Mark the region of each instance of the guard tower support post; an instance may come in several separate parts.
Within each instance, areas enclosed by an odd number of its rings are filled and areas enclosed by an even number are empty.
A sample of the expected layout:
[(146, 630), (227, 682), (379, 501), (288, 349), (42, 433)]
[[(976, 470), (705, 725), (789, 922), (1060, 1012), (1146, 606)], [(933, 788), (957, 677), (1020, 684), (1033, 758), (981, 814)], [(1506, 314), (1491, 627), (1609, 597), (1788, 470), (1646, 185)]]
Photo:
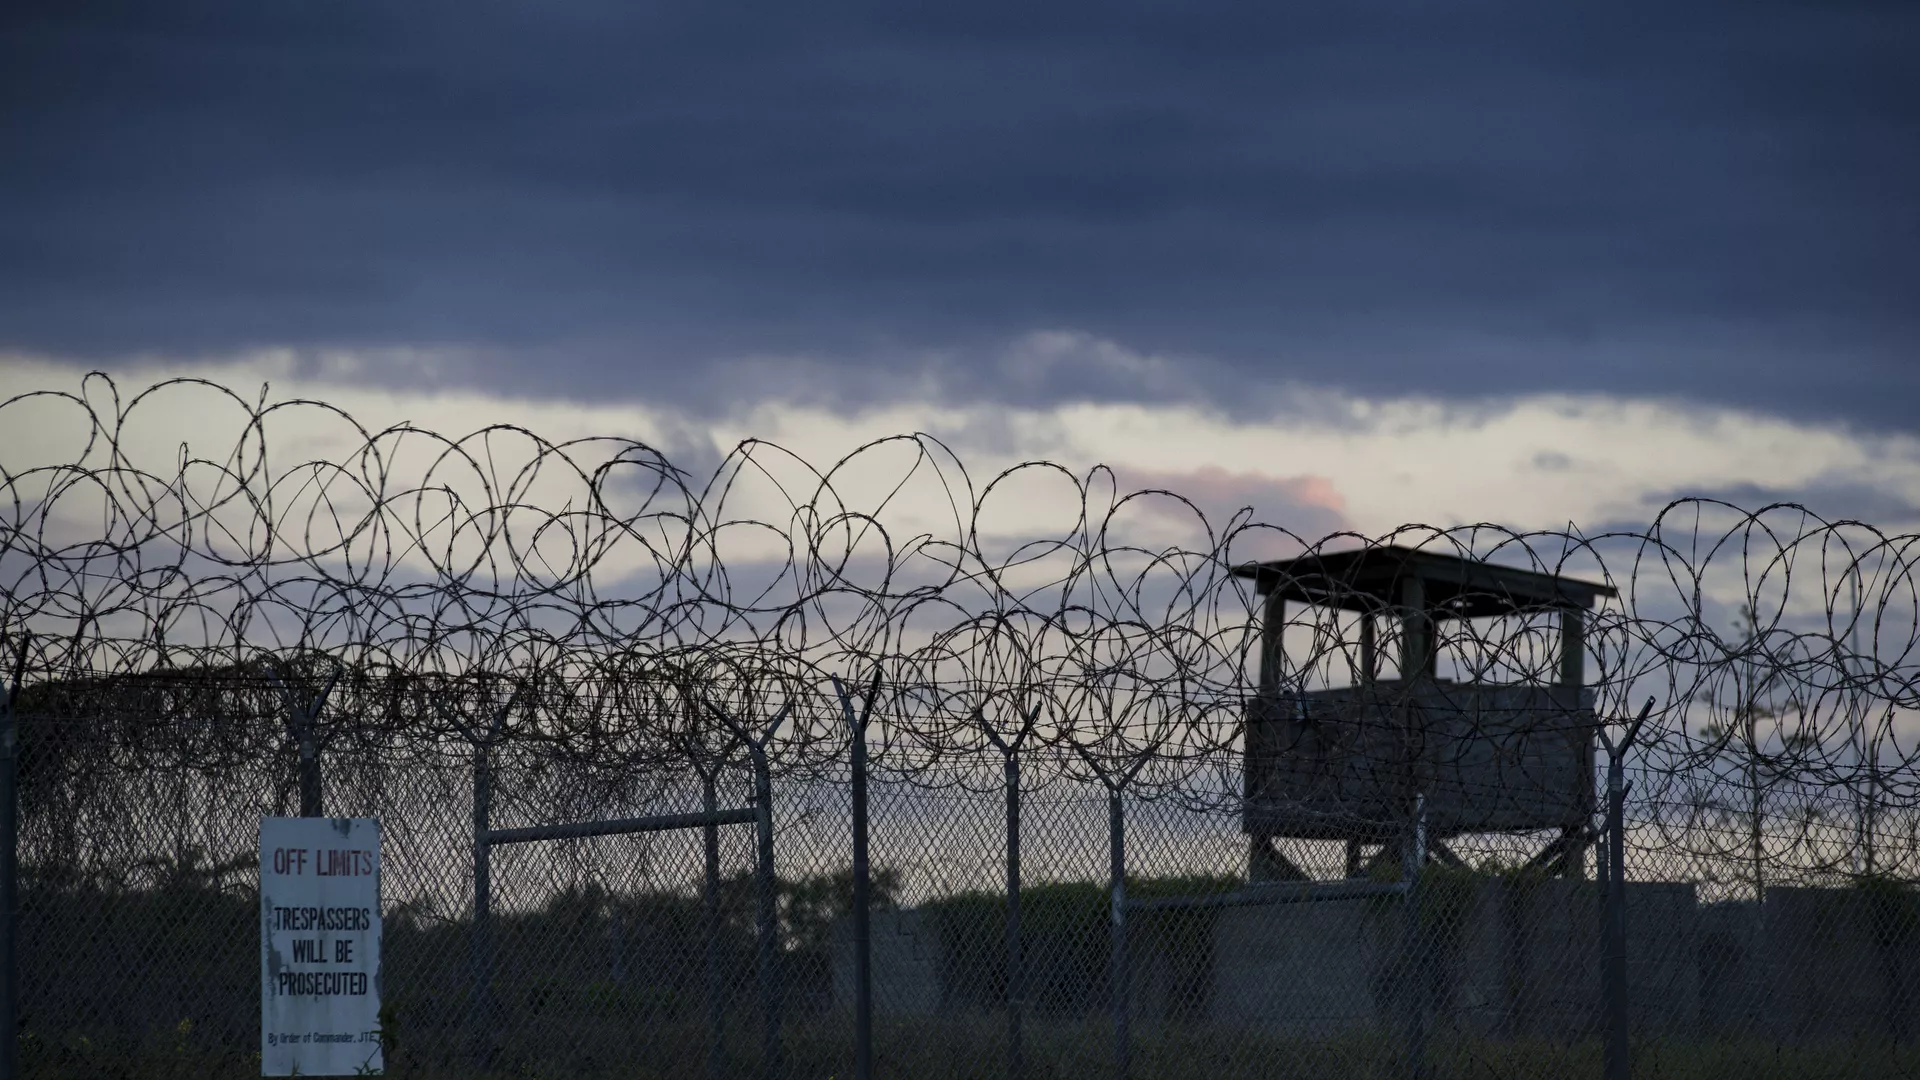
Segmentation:
[(1400, 680), (1404, 682), (1433, 677), (1437, 666), (1437, 642), (1432, 620), (1428, 612), (1424, 580), (1418, 575), (1408, 575), (1400, 580), (1400, 611), (1402, 626), (1400, 649)]
[[(1564, 605), (1558, 612), (1560, 647), (1558, 682), (1578, 698), (1584, 684), (1585, 623), (1583, 609)], [(1559, 870), (1562, 877), (1584, 880), (1586, 876), (1586, 859), (1592, 840), (1587, 828), (1567, 827), (1562, 832)], [(1588, 760), (1585, 775), (1587, 779), (1589, 802), (1596, 796), (1592, 789), (1596, 760), (1593, 747), (1590, 740), (1587, 745)]]
[(1258, 662), (1258, 688), (1262, 695), (1278, 693), (1280, 675), (1283, 664), (1285, 613), (1285, 596), (1277, 591), (1266, 594), (1264, 599), (1261, 632), (1261, 647)]
[[(1262, 605), (1256, 691), (1261, 699), (1278, 698), (1284, 646), (1285, 598), (1277, 589), (1262, 594)], [(1249, 880), (1259, 881), (1276, 875), (1275, 856), (1279, 855), (1270, 838), (1250, 834), (1248, 852)], [(1252, 798), (1253, 792), (1250, 787), (1244, 794)]]
[[(1257, 671), (1259, 695), (1263, 700), (1277, 700), (1281, 692), (1281, 676), (1284, 666), (1285, 594), (1277, 589), (1265, 592), (1262, 609), (1261, 640)], [(1249, 880), (1254, 882), (1278, 880), (1288, 881), (1306, 880), (1309, 876), (1282, 852), (1271, 836), (1250, 835), (1248, 853)], [(1249, 787), (1245, 794), (1250, 798), (1254, 794)]]

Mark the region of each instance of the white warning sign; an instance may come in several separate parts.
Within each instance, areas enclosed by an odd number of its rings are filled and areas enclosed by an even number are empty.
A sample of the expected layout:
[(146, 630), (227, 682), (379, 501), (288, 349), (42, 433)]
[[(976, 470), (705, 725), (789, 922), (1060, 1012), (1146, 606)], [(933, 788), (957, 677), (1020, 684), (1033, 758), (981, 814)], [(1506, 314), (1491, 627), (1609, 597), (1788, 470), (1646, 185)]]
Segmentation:
[(378, 1025), (381, 989), (380, 834), (377, 818), (262, 818), (260, 835), (261, 969), (261, 1059), (263, 1076), (368, 1074), (384, 1070)]

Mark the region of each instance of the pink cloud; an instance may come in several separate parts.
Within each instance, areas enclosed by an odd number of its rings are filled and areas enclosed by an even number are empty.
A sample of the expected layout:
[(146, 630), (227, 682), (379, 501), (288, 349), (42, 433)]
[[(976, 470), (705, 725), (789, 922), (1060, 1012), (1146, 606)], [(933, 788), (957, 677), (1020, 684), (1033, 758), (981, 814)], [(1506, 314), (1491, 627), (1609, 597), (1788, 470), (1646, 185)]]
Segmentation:
[[(1252, 508), (1252, 522), (1288, 531), (1309, 542), (1351, 528), (1344, 497), (1329, 479), (1315, 475), (1277, 477), (1251, 472), (1231, 472), (1215, 465), (1192, 470), (1170, 471), (1118, 468), (1115, 475), (1123, 491), (1159, 489), (1179, 494), (1200, 509), (1217, 536), (1242, 508)], [(1262, 535), (1246, 537), (1257, 550), (1235, 552), (1244, 558), (1274, 558), (1297, 552), (1299, 547), (1278, 534), (1262, 531)], [(1167, 504), (1165, 514), (1184, 514), (1183, 510)]]

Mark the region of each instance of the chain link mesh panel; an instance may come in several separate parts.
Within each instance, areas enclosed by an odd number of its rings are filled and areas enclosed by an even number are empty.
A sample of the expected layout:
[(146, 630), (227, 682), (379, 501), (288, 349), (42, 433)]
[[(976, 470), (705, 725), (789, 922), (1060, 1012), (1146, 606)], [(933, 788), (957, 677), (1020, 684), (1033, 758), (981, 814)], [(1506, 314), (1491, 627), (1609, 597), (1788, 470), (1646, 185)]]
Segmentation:
[[(1027, 464), (976, 488), (949, 450), (926, 436), (883, 440), (822, 471), (766, 443), (745, 444), (701, 487), (651, 449), (622, 439), (552, 443), (507, 427), (450, 440), (408, 427), (370, 433), (318, 402), (253, 403), (214, 386), (171, 384), (133, 397), (32, 395), (0, 410), (75, 406), (89, 437), (74, 460), (0, 470), (0, 632), (8, 662), (0, 777), (14, 785), (18, 1063), (26, 1077), (247, 1076), (259, 1071), (258, 819), (312, 812), (382, 819), (382, 1039), (390, 1072), (415, 1077), (846, 1077), (862, 1058), (853, 1014), (870, 985), (874, 1074), (919, 1077), (1595, 1077), (1629, 1059), (1633, 1076), (1920, 1076), (1920, 806), (1915, 539), (1787, 508), (1678, 503), (1645, 530), (1593, 535), (1408, 527), (1385, 537), (1300, 538), (1238, 518), (1215, 530), (1172, 492), (1117, 493), (1109, 476)], [(156, 462), (130, 433), (182, 396), (240, 422), (237, 447)], [(851, 717), (870, 714), (868, 965), (858, 964)], [(525, 829), (669, 817), (686, 826), (534, 840)], [(335, 452), (288, 468), (265, 450), (280, 431)], [(1608, 814), (1615, 750), (1624, 793), (1617, 831)]]

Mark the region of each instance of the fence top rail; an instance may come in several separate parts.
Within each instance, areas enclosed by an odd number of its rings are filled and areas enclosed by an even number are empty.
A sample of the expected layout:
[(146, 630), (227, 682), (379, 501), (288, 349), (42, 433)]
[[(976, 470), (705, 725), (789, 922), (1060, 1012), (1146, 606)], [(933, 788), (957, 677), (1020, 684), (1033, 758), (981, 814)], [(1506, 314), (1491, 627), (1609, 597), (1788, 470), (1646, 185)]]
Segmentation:
[(752, 823), (758, 821), (759, 809), (752, 807), (700, 812), (488, 830), (483, 838), (488, 845), (496, 845), (679, 830)]
[(1126, 903), (1127, 909), (1143, 912), (1279, 905), (1362, 899), (1405, 895), (1411, 886), (1405, 881), (1317, 881), (1268, 883), (1211, 895), (1175, 896), (1129, 899)]

